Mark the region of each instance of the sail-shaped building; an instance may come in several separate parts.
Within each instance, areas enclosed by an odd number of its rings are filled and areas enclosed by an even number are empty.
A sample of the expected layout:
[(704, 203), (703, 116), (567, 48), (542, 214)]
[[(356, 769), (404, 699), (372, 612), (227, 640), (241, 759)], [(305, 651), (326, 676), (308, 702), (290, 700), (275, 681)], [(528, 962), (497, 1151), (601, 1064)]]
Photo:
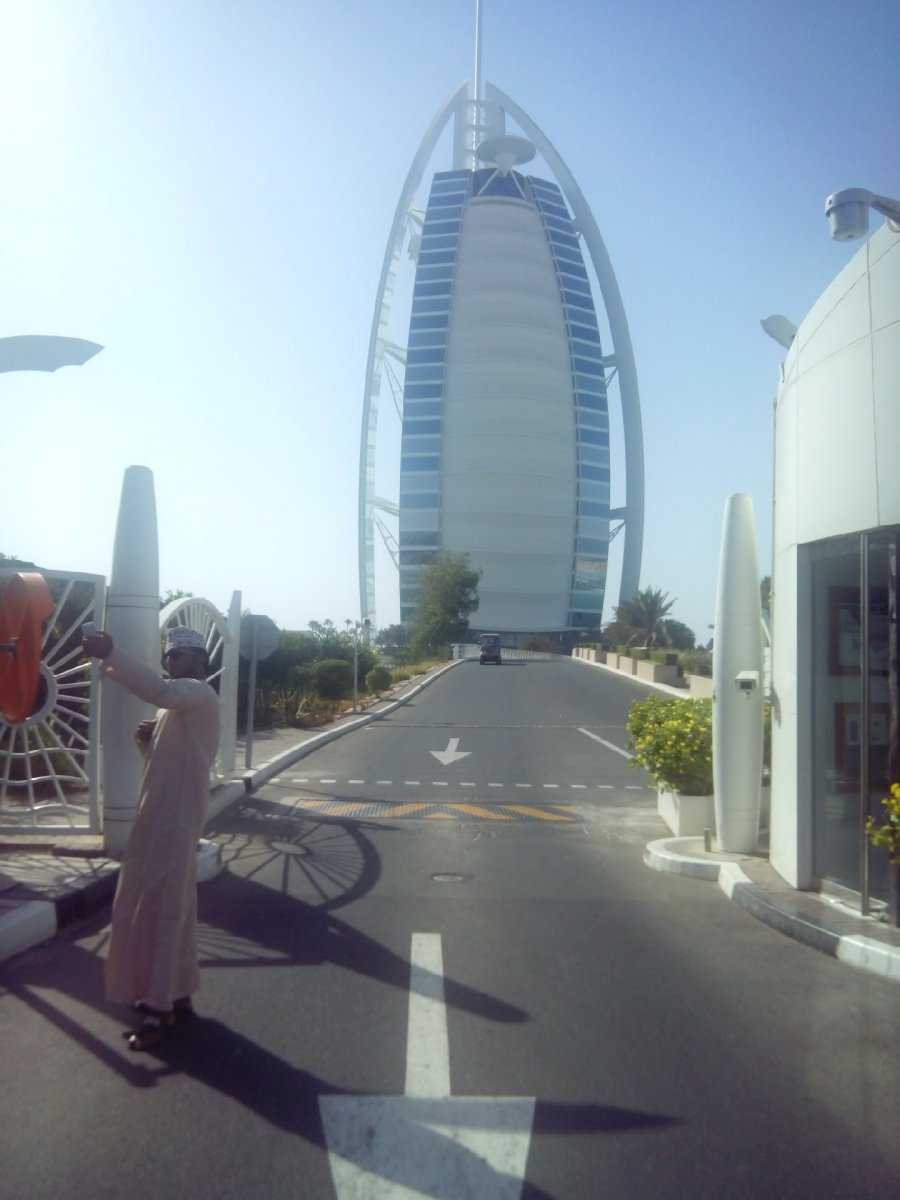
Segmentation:
[[(593, 216), (567, 167), (532, 119), (496, 86), (480, 83), (480, 53), (476, 43), (476, 78), (458, 89), (437, 114), (419, 148), (402, 191), (385, 255), (369, 348), (360, 463), (360, 584), (362, 617), (375, 620), (375, 527), (386, 533), (379, 510), (399, 517), (398, 538), (387, 537), (399, 574), (401, 620), (408, 621), (416, 610), (419, 574), (440, 551), (464, 552), (481, 572), (478, 610), (471, 617), (472, 630), (498, 632), (513, 643), (537, 634), (565, 643), (583, 629), (599, 626), (603, 607), (611, 526), (625, 535), (619, 602), (632, 596), (639, 583), (643, 521), (643, 455), (637, 382), (628, 328), (616, 280)], [(378, 404), (384, 374), (395, 380), (399, 363), (404, 366), (399, 501), (379, 499), (375, 487)], [(388, 339), (388, 322), (396, 274), (406, 240), (417, 263), (406, 347)], [(611, 511), (608, 389), (615, 376), (621, 402), (625, 447), (625, 505)], [(410, 208), (439, 138), (450, 119), (454, 121), (454, 169), (433, 174), (424, 213)], [(539, 153), (556, 178), (529, 173), (527, 164)], [(603, 301), (611, 344), (604, 345), (596, 300)], [(588, 272), (588, 255), (599, 287), (598, 298)]]

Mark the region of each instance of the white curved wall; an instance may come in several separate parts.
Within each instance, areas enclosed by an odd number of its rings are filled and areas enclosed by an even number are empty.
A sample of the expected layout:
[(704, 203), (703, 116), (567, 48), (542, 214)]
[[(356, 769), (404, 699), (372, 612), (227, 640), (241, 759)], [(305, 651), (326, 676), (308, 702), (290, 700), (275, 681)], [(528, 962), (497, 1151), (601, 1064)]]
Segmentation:
[(575, 431), (568, 340), (554, 267), (539, 216), (529, 204), (494, 196), (472, 199), (466, 210), (460, 241), (446, 360), (442, 454), (442, 545), (450, 551), (468, 551), (474, 566), (482, 570), (479, 609), (472, 619), (473, 627), (509, 631), (551, 631), (567, 627), (575, 530)]
[(812, 799), (809, 775), (810, 682), (805, 639), (797, 635), (809, 619), (808, 581), (802, 569), (800, 546), (830, 537), (900, 523), (900, 474), (896, 464), (900, 443), (900, 236), (884, 226), (867, 242), (825, 290), (801, 324), (784, 364), (777, 402), (775, 430), (775, 479), (773, 659), (774, 717), (773, 721), (772, 864), (796, 887), (812, 882)]

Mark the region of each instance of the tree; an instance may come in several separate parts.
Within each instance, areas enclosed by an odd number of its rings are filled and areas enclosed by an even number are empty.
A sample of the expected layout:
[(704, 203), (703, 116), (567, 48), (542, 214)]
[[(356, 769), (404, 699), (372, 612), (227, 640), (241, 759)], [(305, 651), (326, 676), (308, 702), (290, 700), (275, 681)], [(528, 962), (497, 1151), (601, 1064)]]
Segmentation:
[(666, 644), (676, 650), (691, 650), (695, 648), (696, 640), (694, 632), (688, 627), (678, 620), (667, 618), (662, 622), (666, 640)]
[(160, 609), (175, 601), (185, 598), (193, 598), (193, 593), (188, 591), (168, 589), (163, 597), (160, 598)]
[(325, 659), (316, 663), (312, 669), (314, 687), (319, 696), (325, 699), (336, 700), (344, 698), (353, 690), (353, 674), (352, 665), (343, 659), (329, 660)]
[(668, 594), (659, 589), (648, 587), (638, 591), (635, 597), (621, 605), (615, 610), (616, 620), (633, 626), (634, 632), (628, 643), (643, 640), (645, 645), (667, 645), (663, 620), (676, 601), (668, 598)]
[(477, 586), (482, 572), (471, 567), (468, 555), (442, 552), (423, 571), (419, 579), (420, 599), (413, 619), (412, 646), (417, 656), (438, 652), (450, 643), (464, 641), (468, 630), (468, 616), (478, 608)]
[(401, 659), (409, 646), (411, 634), (409, 628), (401, 624), (386, 627), (377, 633), (374, 640), (376, 645), (386, 654), (395, 659)]

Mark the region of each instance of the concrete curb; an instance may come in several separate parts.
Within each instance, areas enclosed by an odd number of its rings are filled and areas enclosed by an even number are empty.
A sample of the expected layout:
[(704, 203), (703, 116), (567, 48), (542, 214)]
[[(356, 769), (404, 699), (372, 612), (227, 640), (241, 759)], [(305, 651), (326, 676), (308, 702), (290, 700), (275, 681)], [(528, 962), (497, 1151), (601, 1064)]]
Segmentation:
[(846, 933), (839, 928), (848, 918), (831, 918), (827, 912), (817, 913), (810, 909), (817, 901), (799, 892), (787, 902), (779, 903), (777, 895), (749, 879), (740, 866), (741, 856), (733, 856), (734, 861), (711, 862), (688, 854), (679, 854), (676, 844), (689, 839), (667, 838), (649, 843), (644, 850), (644, 863), (651, 869), (716, 882), (728, 898), (760, 921), (799, 942), (856, 968), (868, 971), (900, 984), (900, 948), (859, 933)]
[[(120, 864), (114, 860), (100, 860), (92, 874), (76, 881), (60, 895), (49, 901), (9, 895), (0, 896), (0, 962), (53, 938), (66, 925), (90, 915), (114, 899)], [(358, 719), (316, 736), (276, 757), (257, 770), (247, 772), (240, 778), (224, 782), (210, 791), (206, 828), (236, 802), (251, 794), (285, 769), (322, 746), (391, 713), (417, 695), (439, 677), (465, 660), (455, 660), (426, 677), (407, 693), (377, 712), (365, 714)], [(197, 855), (198, 884), (213, 879), (224, 869), (218, 844), (201, 839)], [(20, 889), (27, 893), (27, 884)]]
[(572, 656), (571, 661), (584, 664), (586, 666), (602, 670), (613, 675), (676, 697), (682, 699), (692, 699), (690, 692), (687, 688), (678, 688), (668, 685), (644, 679), (632, 674), (610, 667), (604, 663), (599, 663), (591, 660)]

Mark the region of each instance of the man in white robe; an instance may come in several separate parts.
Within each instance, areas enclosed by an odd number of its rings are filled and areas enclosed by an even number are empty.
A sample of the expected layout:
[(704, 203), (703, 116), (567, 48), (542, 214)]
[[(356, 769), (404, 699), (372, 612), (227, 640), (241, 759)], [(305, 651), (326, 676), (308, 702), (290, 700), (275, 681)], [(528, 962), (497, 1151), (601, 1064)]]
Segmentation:
[[(141, 723), (135, 735), (146, 761), (137, 813), (122, 864), (112, 910), (111, 937), (105, 968), (106, 994), (110, 1002), (129, 1003), (144, 1014), (143, 1024), (128, 1038), (131, 1049), (142, 1050), (157, 1044), (174, 1025), (177, 1012), (191, 1012), (191, 995), (200, 985), (196, 945), (196, 849), (206, 821), (210, 769), (219, 743), (219, 705), (217, 693), (205, 680), (208, 666), (207, 652), (201, 635), (183, 627), (169, 631), (162, 663), (170, 678), (161, 678), (115, 646), (110, 635), (100, 632), (84, 637), (85, 652), (103, 660), (102, 676), (158, 707), (155, 720)], [(107, 692), (106, 703), (115, 701)]]

